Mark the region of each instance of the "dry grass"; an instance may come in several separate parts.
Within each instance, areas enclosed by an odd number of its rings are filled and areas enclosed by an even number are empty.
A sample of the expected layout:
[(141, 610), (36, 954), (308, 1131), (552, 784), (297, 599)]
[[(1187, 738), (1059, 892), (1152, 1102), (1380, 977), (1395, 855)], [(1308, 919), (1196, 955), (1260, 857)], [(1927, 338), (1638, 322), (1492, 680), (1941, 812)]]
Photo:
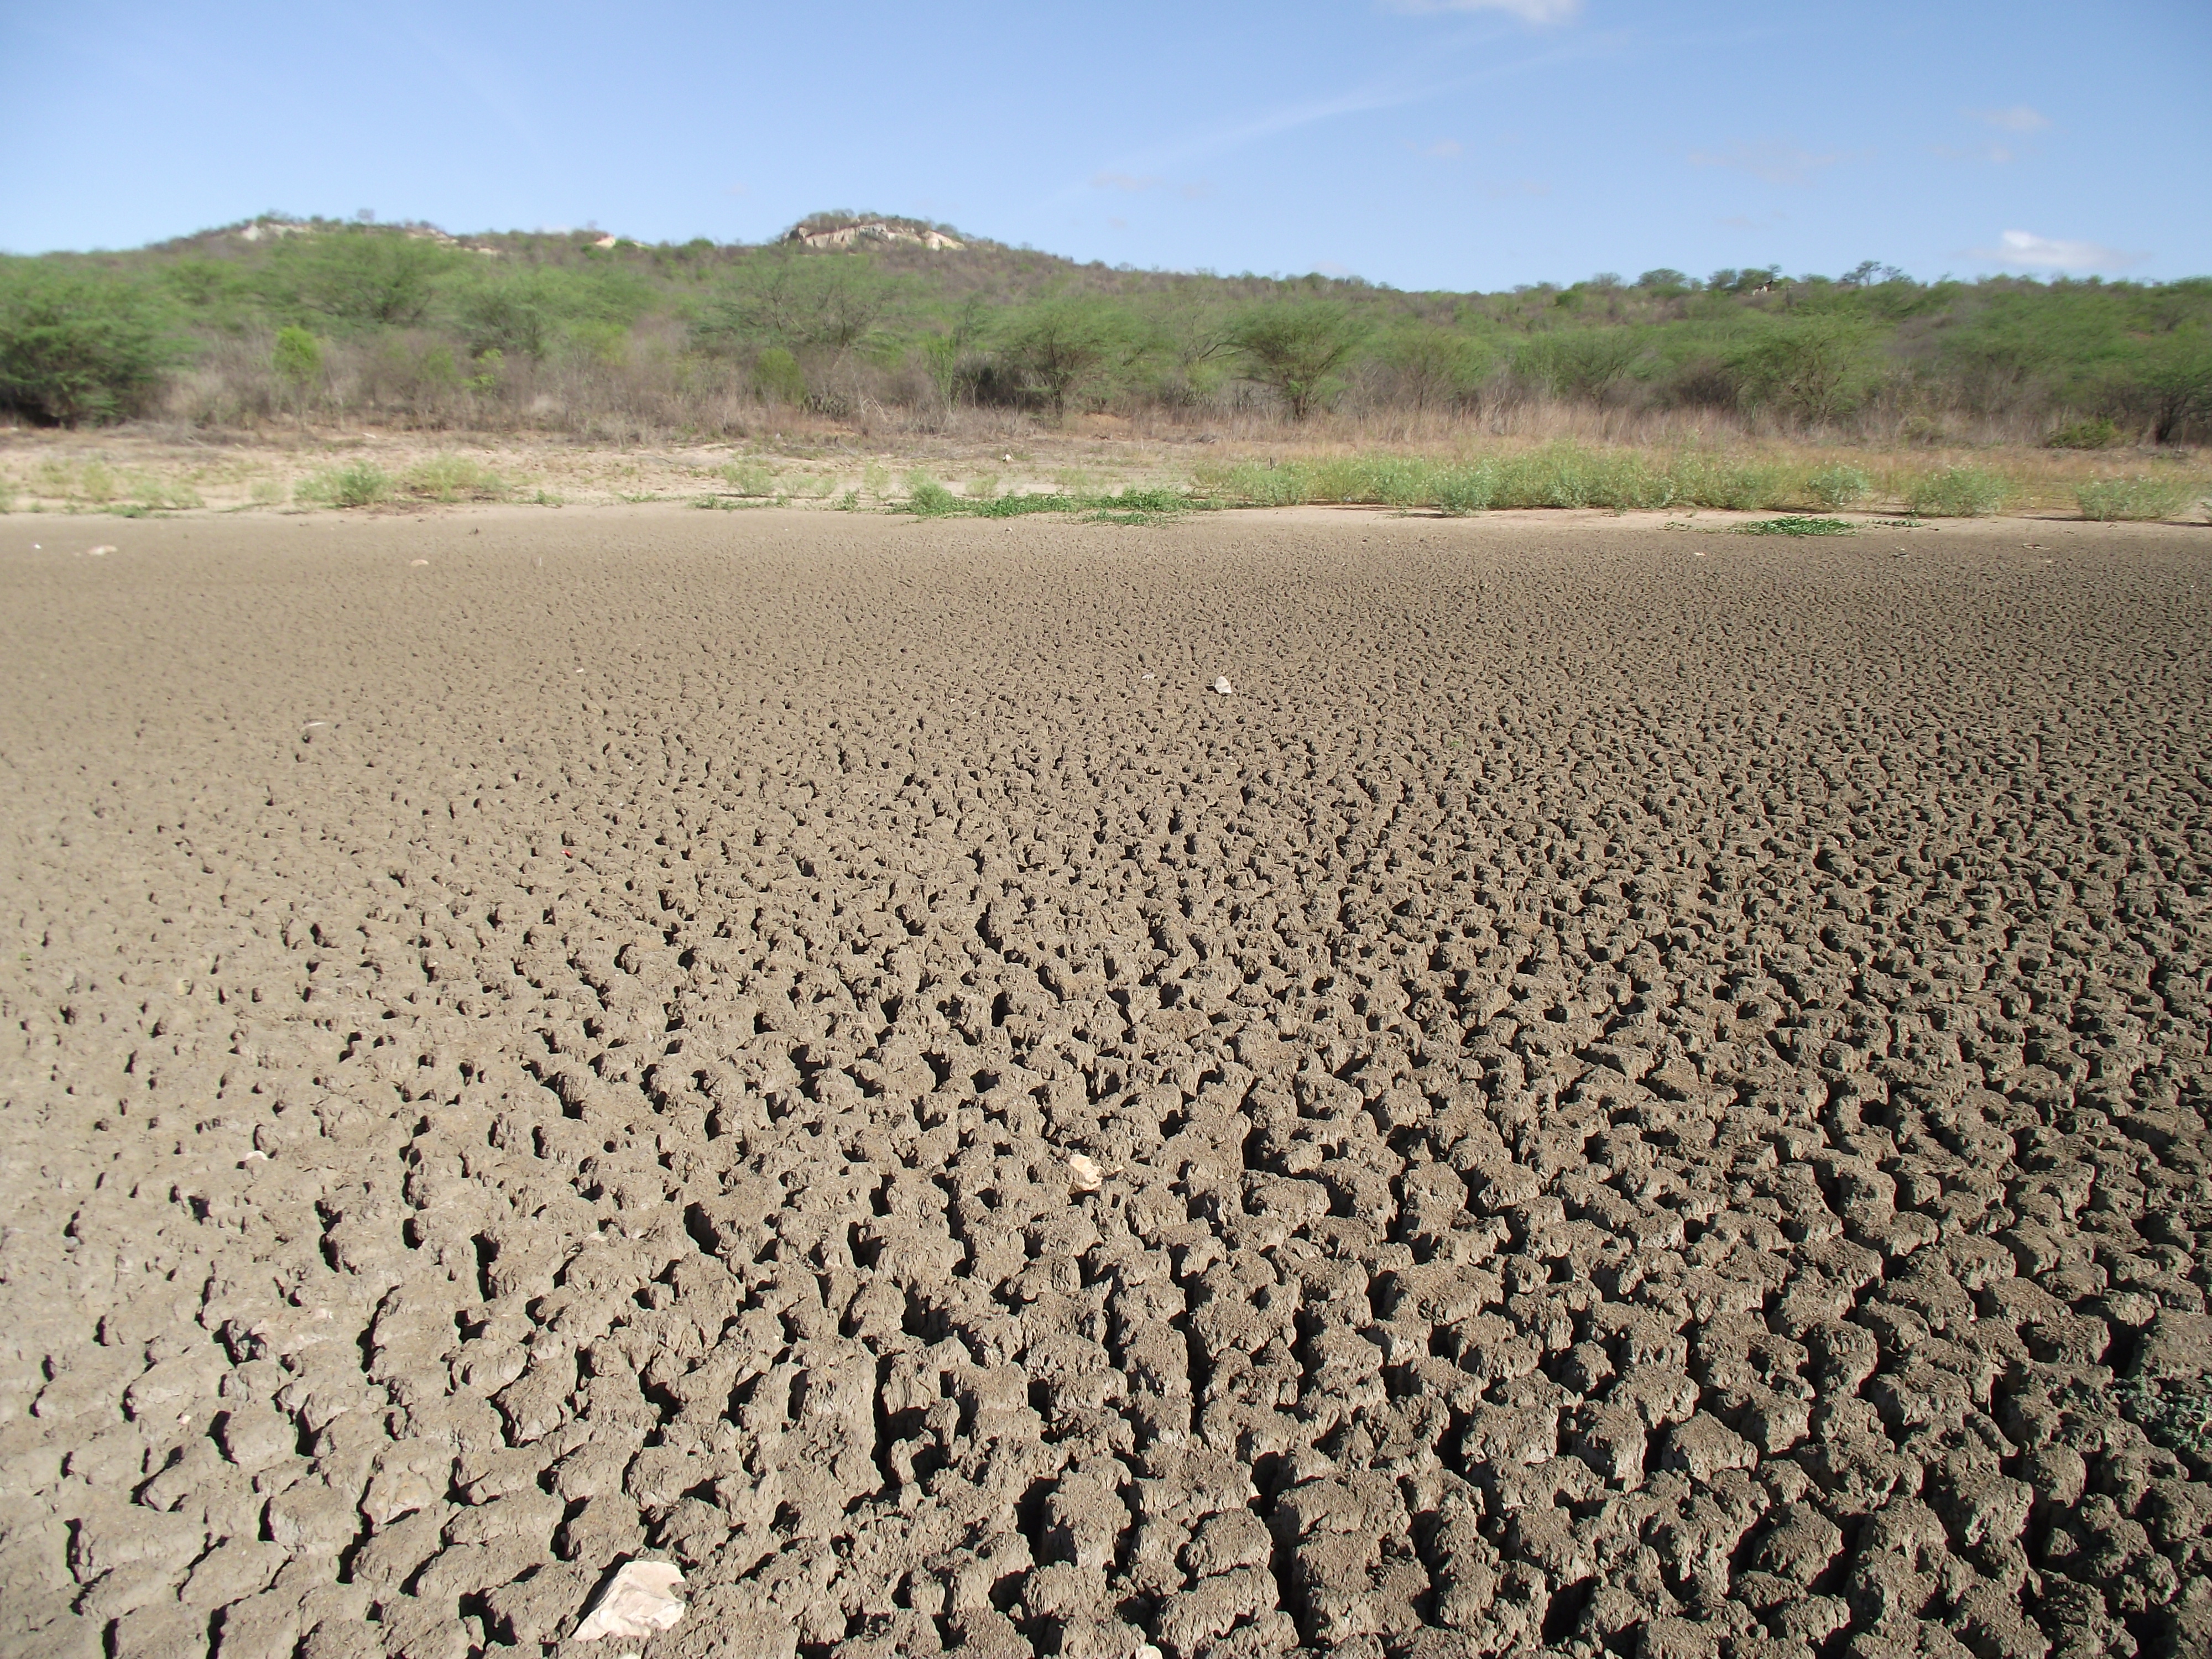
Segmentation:
[[(118, 514), (325, 510), (343, 497), (367, 510), (414, 511), (478, 500), (573, 506), (659, 501), (726, 506), (772, 501), (873, 507), (903, 502), (910, 474), (951, 480), (969, 500), (1036, 493), (1089, 496), (1128, 489), (1199, 489), (1225, 501), (1364, 501), (1409, 508), (1436, 507), (1435, 478), (1481, 470), (1528, 483), (1566, 460), (1578, 477), (1692, 479), (1692, 486), (1647, 498), (1558, 494), (1562, 503), (1826, 510), (1840, 504), (1879, 513), (1933, 501), (1929, 482), (1972, 473), (2002, 481), (2002, 512), (2075, 517), (2124, 483), (2130, 502), (2181, 503), (2160, 515), (2194, 522), (2212, 483), (2208, 459), (2185, 451), (2059, 451), (2027, 444), (1847, 446), (1765, 434), (1736, 422), (1618, 415), (1557, 404), (1523, 408), (1510, 422), (1331, 416), (1294, 428), (1265, 417), (1188, 422), (1159, 417), (1080, 416), (1054, 430), (1005, 411), (951, 410), (933, 431), (896, 422), (837, 422), (787, 410), (767, 411), (744, 439), (706, 441), (663, 430), (586, 441), (551, 434), (312, 428), (277, 422), (220, 441), (186, 428), (144, 423), (98, 433), (0, 428), (0, 510)], [(1820, 483), (1842, 468), (1864, 474), (1870, 494), (1862, 501), (1836, 503)], [(1542, 504), (1496, 491), (1472, 506)], [(1279, 482), (1258, 489), (1250, 482), (1272, 471)]]

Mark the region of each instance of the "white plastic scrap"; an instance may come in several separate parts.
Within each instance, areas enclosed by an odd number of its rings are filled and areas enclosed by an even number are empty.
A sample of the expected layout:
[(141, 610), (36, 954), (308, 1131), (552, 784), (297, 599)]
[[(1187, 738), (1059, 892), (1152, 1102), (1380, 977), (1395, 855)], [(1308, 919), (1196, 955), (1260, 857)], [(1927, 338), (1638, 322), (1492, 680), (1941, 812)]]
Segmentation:
[(101, 544), (92, 547), (88, 551), (90, 556), (101, 556), (118, 550), (113, 544)]
[(1234, 688), (1227, 677), (1218, 677), (1213, 684), (1213, 690), (1218, 694), (1224, 696), (1232, 695)]
[(675, 1626), (687, 1608), (672, 1592), (684, 1583), (679, 1569), (672, 1563), (632, 1560), (620, 1568), (600, 1597), (581, 1620), (572, 1635), (576, 1641), (593, 1641), (608, 1635), (645, 1639)]
[(1099, 1189), (1103, 1182), (1103, 1176), (1099, 1165), (1087, 1155), (1076, 1152), (1069, 1157), (1067, 1163), (1074, 1190), (1081, 1192), (1093, 1192)]

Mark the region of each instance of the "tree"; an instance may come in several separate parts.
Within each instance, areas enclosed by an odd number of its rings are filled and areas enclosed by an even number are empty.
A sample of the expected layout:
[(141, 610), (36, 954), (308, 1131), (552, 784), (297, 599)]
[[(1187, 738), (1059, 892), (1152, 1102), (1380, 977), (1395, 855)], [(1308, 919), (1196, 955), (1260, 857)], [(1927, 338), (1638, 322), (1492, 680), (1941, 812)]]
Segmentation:
[(0, 406), (15, 409), (42, 422), (68, 426), (116, 421), (137, 412), (158, 387), (167, 369), (183, 356), (186, 345), (167, 331), (161, 310), (139, 285), (119, 277), (77, 274), (37, 259), (0, 259)]
[(904, 296), (905, 284), (863, 254), (778, 248), (753, 256), (708, 306), (694, 331), (695, 342), (707, 350), (732, 355), (745, 349), (774, 346), (838, 361), (873, 340), (888, 314)]
[(1646, 342), (1638, 332), (1626, 329), (1583, 327), (1572, 330), (1537, 335), (1525, 341), (1515, 356), (1515, 368), (1523, 376), (1541, 384), (1553, 397), (1601, 403), (1644, 354)]
[(2212, 414), (2212, 331), (2199, 324), (2157, 335), (2144, 344), (2131, 374), (2151, 420), (2154, 441), (2161, 445), (2173, 442), (2186, 423)]
[(1366, 329), (1342, 304), (1325, 299), (1279, 302), (1249, 311), (1231, 324), (1228, 343), (1241, 356), (1248, 377), (1273, 389), (1284, 399), (1293, 420), (1302, 422), (1327, 392), (1335, 372), (1364, 340)]
[(1055, 420), (1063, 418), (1068, 399), (1132, 359), (1139, 343), (1131, 319), (1116, 305), (1089, 296), (1063, 295), (1018, 310), (1000, 329), (998, 349), (1011, 368), (1050, 402)]
[(325, 358), (320, 343), (312, 332), (299, 325), (288, 325), (278, 331), (272, 354), (272, 368), (281, 386), (288, 391), (302, 413), (322, 375)]
[(1468, 400), (1493, 364), (1490, 343), (1455, 328), (1431, 322), (1409, 321), (1389, 332), (1380, 343), (1376, 356), (1395, 377), (1400, 394), (1410, 396), (1415, 408), (1425, 410), (1431, 404), (1455, 405)]
[(423, 322), (435, 297), (438, 280), (451, 270), (459, 256), (432, 241), (394, 229), (361, 226), (324, 231), (289, 240), (272, 252), (269, 276), (280, 304), (304, 309), (346, 325), (412, 327)]
[(1735, 365), (1741, 375), (1745, 395), (1755, 403), (1774, 402), (1802, 420), (1818, 424), (1839, 418), (1855, 409), (1870, 388), (1876, 369), (1869, 329), (1859, 319), (1834, 312), (1814, 312), (1775, 323), (1736, 356)]

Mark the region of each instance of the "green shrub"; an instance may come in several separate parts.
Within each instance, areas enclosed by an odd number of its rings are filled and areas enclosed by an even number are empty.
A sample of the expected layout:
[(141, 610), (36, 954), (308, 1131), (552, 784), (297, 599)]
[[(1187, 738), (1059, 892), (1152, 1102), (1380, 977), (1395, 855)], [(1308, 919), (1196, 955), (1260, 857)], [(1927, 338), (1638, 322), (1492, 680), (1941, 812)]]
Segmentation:
[(310, 331), (297, 325), (286, 325), (276, 333), (270, 366), (281, 384), (296, 398), (304, 398), (320, 380), (324, 371), (324, 355), (321, 343)]
[(110, 422), (138, 412), (159, 387), (166, 370), (184, 356), (185, 343), (167, 333), (157, 303), (136, 284), (114, 277), (79, 276), (36, 259), (0, 259), (0, 407), (16, 410), (37, 422), (67, 426)]
[(1969, 465), (1954, 465), (1916, 479), (1905, 493), (1905, 507), (1915, 515), (1934, 517), (1979, 517), (1996, 512), (2013, 494), (2013, 484), (2002, 475), (1987, 469)]
[(1832, 464), (1813, 471), (1806, 480), (1805, 492), (1813, 503), (1832, 512), (1853, 507), (1869, 498), (1873, 493), (1872, 479), (1861, 468), (1842, 464)]
[(1201, 486), (1217, 498), (1238, 504), (1259, 507), (1302, 506), (1312, 499), (1311, 483), (1308, 470), (1297, 465), (1278, 465), (1244, 462), (1230, 467), (1202, 470), (1199, 477)]
[(1678, 456), (1666, 474), (1666, 501), (1650, 501), (1650, 505), (1687, 506), (1729, 510), (1749, 510), (1783, 505), (1791, 493), (1785, 471), (1777, 465), (1719, 460), (1700, 454)]
[(1486, 510), (1491, 506), (1496, 486), (1494, 470), (1486, 464), (1447, 469), (1437, 476), (1433, 489), (1434, 506), (1445, 516), (1464, 516)]
[(1500, 468), (1492, 505), (1499, 507), (1607, 508), (1615, 511), (1668, 505), (1673, 498), (1672, 481), (1653, 473), (1639, 456), (1588, 452), (1569, 445), (1557, 445), (1508, 459)]
[(392, 498), (394, 480), (386, 472), (369, 461), (359, 461), (341, 468), (323, 470), (303, 481), (295, 491), (296, 500), (343, 508), (374, 506)]
[(964, 488), (965, 495), (971, 501), (988, 501), (996, 497), (1000, 489), (1000, 480), (996, 474), (988, 474), (970, 479)]
[(2108, 417), (2099, 416), (2090, 420), (2074, 423), (2054, 430), (2045, 441), (2045, 447), (2077, 450), (2096, 450), (2114, 447), (2124, 441), (2125, 435), (2117, 423)]
[(775, 493), (770, 468), (763, 462), (749, 459), (727, 463), (719, 469), (719, 475), (730, 483), (738, 495), (747, 497), (767, 497)]
[(961, 504), (959, 499), (940, 482), (925, 471), (915, 471), (907, 478), (907, 504), (908, 510), (923, 516), (943, 516), (957, 511)]
[(2204, 493), (2200, 486), (2178, 480), (2139, 477), (2098, 481), (2081, 486), (2075, 494), (2082, 518), (2102, 521), (2125, 520), (2154, 521), (2177, 517)]

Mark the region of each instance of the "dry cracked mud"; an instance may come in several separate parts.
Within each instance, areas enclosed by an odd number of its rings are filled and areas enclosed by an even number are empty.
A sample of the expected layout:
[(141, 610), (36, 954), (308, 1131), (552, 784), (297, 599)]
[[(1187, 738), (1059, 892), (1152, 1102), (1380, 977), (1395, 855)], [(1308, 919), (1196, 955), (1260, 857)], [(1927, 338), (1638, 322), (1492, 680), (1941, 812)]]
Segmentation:
[(2208, 1138), (2208, 569), (2202, 532), (2069, 536), (2009, 526), (1784, 545), (1614, 524), (1255, 515), (1151, 528), (644, 513), (403, 521), (134, 524), (101, 558), (66, 520), (8, 521), (0, 550), (0, 770), (6, 793), (0, 1377), (0, 1647), (9, 1655), (434, 1656), (551, 1650), (622, 1560), (679, 1562), (690, 1612), (647, 1656), (702, 1655), (1486, 1656), (1534, 1650), (1687, 1659), (2203, 1654), (2212, 1644)]

